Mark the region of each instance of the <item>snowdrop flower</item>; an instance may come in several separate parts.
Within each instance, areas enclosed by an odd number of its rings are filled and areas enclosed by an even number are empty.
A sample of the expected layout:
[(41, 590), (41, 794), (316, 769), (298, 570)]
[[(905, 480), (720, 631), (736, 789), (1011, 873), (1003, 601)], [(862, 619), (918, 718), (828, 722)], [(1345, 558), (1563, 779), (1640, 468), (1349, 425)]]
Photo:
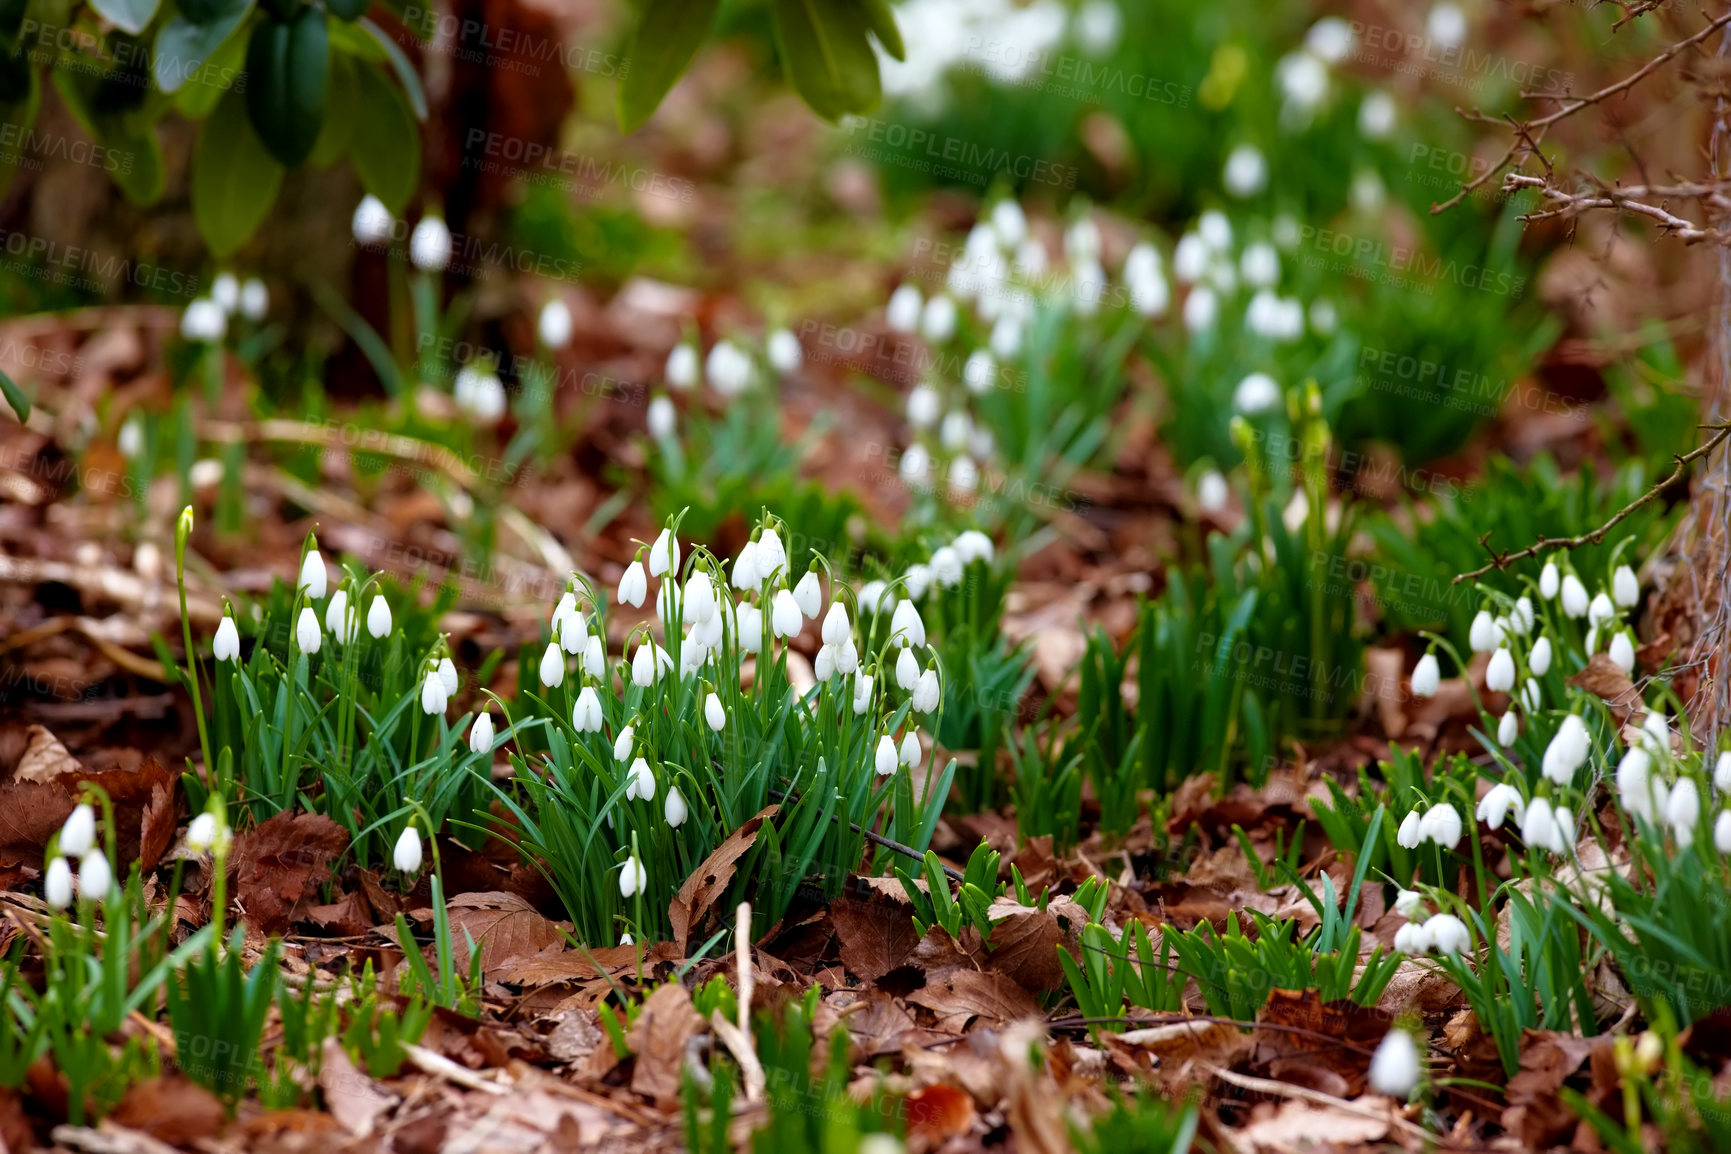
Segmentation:
[(792, 592), (784, 587), (777, 592), (772, 602), (771, 613), (772, 632), (779, 638), (786, 638), (798, 635), (803, 627), (803, 618), (800, 605)]
[(1409, 921), (1397, 930), (1394, 939), (1394, 949), (1399, 953), (1406, 955), (1422, 955), (1428, 953), (1431, 947), (1431, 936), (1424, 923)]
[(1328, 64), (1339, 64), (1352, 52), (1354, 36), (1350, 23), (1340, 17), (1328, 16), (1317, 21), (1306, 33), (1305, 48), (1317, 58)]
[(899, 756), (895, 739), (886, 733), (880, 738), (874, 757), (874, 766), (878, 776), (888, 776), (894, 774), (898, 766)]
[(714, 583), (708, 572), (697, 568), (685, 583), (682, 600), (682, 622), (687, 625), (706, 623), (714, 617), (717, 611), (717, 603)]
[(761, 579), (757, 571), (755, 558), (757, 549), (756, 542), (748, 540), (735, 559), (731, 574), (731, 583), (734, 588), (741, 590), (748, 590), (756, 587)]
[(976, 349), (968, 358), (963, 367), (963, 380), (969, 392), (976, 395), (983, 395), (991, 389), (996, 373), (996, 366), (992, 354), (984, 349)]
[(412, 822), (405, 826), (394, 845), (392, 858), (394, 867), (401, 872), (411, 874), (418, 873), (423, 863), (423, 851), (421, 841)]
[(763, 620), (761, 611), (755, 605), (739, 605), (737, 612), (737, 636), (739, 646), (743, 652), (750, 654), (759, 654), (762, 647)]
[(1115, 0), (1086, 0), (1075, 14), (1073, 25), (1078, 44), (1089, 55), (1099, 57), (1110, 53), (1118, 44), (1122, 29), (1122, 14)]
[(635, 748), (634, 731), (634, 725), (628, 724), (622, 728), (616, 737), (613, 748), (616, 761), (623, 762), (632, 755)]
[(1396, 912), (1405, 917), (1412, 918), (1419, 912), (1423, 904), (1423, 895), (1416, 891), (1399, 889), (1394, 905)]
[(671, 437), (675, 434), (677, 426), (677, 412), (670, 399), (662, 395), (657, 395), (650, 402), (646, 411), (646, 427), (651, 436), (659, 440)]
[(649, 551), (649, 575), (660, 576), (678, 570), (680, 558), (679, 546), (670, 529), (664, 527)]
[(920, 333), (930, 344), (945, 344), (954, 336), (957, 322), (957, 309), (954, 301), (946, 295), (938, 294), (926, 303), (920, 319)]
[(958, 535), (953, 543), (953, 547), (965, 566), (977, 560), (992, 561), (995, 555), (995, 546), (990, 537), (980, 530), (970, 529)]
[(912, 691), (918, 683), (921, 673), (918, 662), (910, 648), (903, 648), (897, 658), (896, 671), (896, 678), (900, 689)]
[(1209, 514), (1217, 514), (1226, 508), (1229, 498), (1229, 487), (1225, 478), (1217, 470), (1209, 470), (1199, 478), (1197, 488), (1198, 506), (1202, 512)]
[(705, 372), (711, 387), (724, 398), (731, 398), (740, 394), (752, 383), (752, 365), (749, 357), (730, 341), (724, 339), (715, 344), (705, 362)]
[(1588, 609), (1588, 619), (1590, 624), (1596, 627), (1605, 625), (1614, 619), (1616, 615), (1610, 599), (1605, 593), (1601, 592), (1593, 597)]
[(923, 306), (922, 296), (917, 286), (905, 282), (893, 291), (886, 307), (886, 322), (893, 331), (912, 333), (918, 326)]
[(58, 844), (59, 852), (69, 857), (83, 857), (95, 847), (96, 824), (93, 806), (88, 803), (79, 803), (72, 811), (64, 822), (60, 832)]
[(1099, 230), (1091, 216), (1083, 215), (1073, 220), (1067, 228), (1065, 235), (1065, 254), (1073, 264), (1098, 260), (1101, 242)]
[(803, 350), (797, 337), (791, 331), (780, 327), (770, 334), (767, 343), (767, 357), (772, 367), (783, 376), (789, 375), (799, 369), (803, 361)]
[(1538, 797), (1531, 802), (1521, 826), (1521, 837), (1530, 846), (1555, 852), (1564, 852), (1565, 844), (1550, 802), (1546, 798)]
[(392, 615), (388, 604), (382, 595), (375, 595), (369, 607), (366, 624), (370, 635), (376, 639), (382, 639), (390, 633), (392, 626)]
[(1435, 5), (1427, 16), (1425, 34), (1441, 48), (1445, 49), (1457, 46), (1463, 41), (1466, 33), (1466, 17), (1459, 6), (1446, 1)]
[(1270, 288), (1278, 282), (1280, 270), (1278, 253), (1272, 244), (1259, 240), (1247, 246), (1240, 258), (1240, 270), (1246, 283), (1254, 288)]
[(1506, 647), (1498, 647), (1492, 657), (1486, 669), (1486, 686), (1492, 692), (1506, 693), (1514, 688), (1516, 671), (1512, 655)]
[(1369, 140), (1383, 140), (1392, 134), (1397, 117), (1397, 109), (1394, 101), (1388, 93), (1378, 90), (1367, 94), (1360, 106), (1358, 116), (1358, 127), (1361, 134)]
[(448, 698), (445, 681), (439, 674), (437, 668), (428, 670), (424, 678), (420, 700), (423, 713), (430, 716), (443, 714), (447, 706)]
[(1510, 619), (1512, 627), (1516, 633), (1523, 635), (1530, 633), (1536, 621), (1535, 609), (1530, 599), (1523, 595), (1516, 600), (1513, 612)]
[(1308, 121), (1308, 114), (1321, 105), (1327, 98), (1329, 87), (1329, 76), (1327, 66), (1313, 54), (1301, 51), (1289, 54), (1279, 61), (1276, 71), (1277, 80), (1289, 109), (1283, 108), (1290, 122), (1300, 125)]
[(1170, 290), (1163, 276), (1155, 274), (1145, 278), (1127, 282), (1131, 297), (1131, 305), (1139, 315), (1149, 318), (1164, 316), (1171, 298)]
[(1656, 821), (1659, 809), (1653, 786), (1651, 755), (1643, 748), (1636, 746), (1629, 749), (1620, 761), (1616, 774), (1616, 780), (1620, 803), (1626, 811), (1651, 823)]
[(1016, 248), (1027, 235), (1027, 220), (1022, 208), (1014, 199), (1004, 199), (993, 206), (990, 217), (990, 228), (998, 243), (1007, 251)]
[(914, 711), (928, 714), (936, 711), (941, 701), (941, 688), (936, 669), (928, 668), (920, 676), (912, 692), (912, 707)]
[(1425, 921), (1431, 946), (1438, 954), (1455, 955), (1463, 952), (1471, 946), (1471, 936), (1467, 926), (1455, 915), (1440, 912)]
[(1640, 740), (1655, 756), (1664, 756), (1671, 752), (1671, 736), (1669, 726), (1662, 710), (1656, 708), (1648, 711), (1642, 722)]
[(1551, 665), (1553, 652), (1550, 640), (1547, 636), (1541, 636), (1535, 643), (1529, 655), (1528, 666), (1534, 676), (1543, 676), (1548, 672)]
[(836, 674), (836, 647), (825, 644), (820, 646), (814, 662), (814, 675), (817, 681), (826, 683)]
[(328, 603), (325, 618), (325, 627), (340, 643), (347, 644), (353, 640), (356, 628), (355, 616), (348, 608), (348, 598), (346, 590), (339, 588), (332, 595)]
[(964, 567), (961, 557), (952, 546), (942, 546), (933, 553), (929, 566), (934, 580), (942, 587), (951, 588), (960, 584), (964, 574)]
[(699, 361), (697, 349), (687, 343), (682, 342), (674, 347), (670, 352), (665, 365), (664, 374), (666, 382), (670, 388), (683, 391), (694, 387), (697, 382), (699, 374)]
[(1488, 611), (1481, 609), (1476, 615), (1469, 629), (1469, 646), (1473, 652), (1489, 652), (1498, 645), (1493, 619)]
[(82, 857), (78, 874), (78, 889), (80, 894), (89, 899), (98, 900), (107, 897), (113, 887), (114, 879), (112, 870), (103, 850), (95, 849)]
[(1539, 685), (1536, 680), (1529, 678), (1522, 685), (1519, 696), (1522, 706), (1530, 713), (1536, 713), (1540, 709), (1542, 698)]
[(652, 641), (646, 635), (640, 642), (631, 664), (632, 683), (641, 688), (647, 688), (655, 683), (657, 663)]
[(909, 392), (906, 408), (909, 424), (919, 430), (929, 429), (938, 421), (941, 411), (941, 401), (937, 392), (929, 385), (921, 383)]
[(299, 650), (304, 654), (313, 655), (319, 652), (322, 639), (316, 615), (311, 607), (303, 607), (297, 619), (296, 630), (296, 639)]
[(821, 610), (822, 600), (822, 592), (820, 580), (816, 568), (808, 570), (794, 588), (793, 597), (802, 615), (807, 618), (815, 619)]
[(664, 816), (668, 826), (675, 829), (684, 823), (688, 814), (687, 806), (678, 788), (674, 786), (669, 789), (664, 805)]
[(592, 678), (600, 678), (606, 673), (606, 658), (604, 645), (602, 639), (598, 636), (592, 635), (587, 640), (583, 659), (585, 672)]
[(637, 757), (633, 762), (628, 772), (629, 780), (624, 796), (627, 800), (638, 799), (652, 802), (656, 791), (656, 782), (645, 758)]
[(1397, 831), (1397, 844), (1403, 848), (1410, 849), (1416, 848), (1424, 839), (1422, 831), (1422, 816), (1418, 810), (1414, 809), (1407, 814)]
[(216, 660), (221, 661), (227, 660), (236, 661), (239, 655), (239, 643), (238, 630), (232, 617), (225, 614), (218, 626), (213, 642), (213, 653)]
[(1714, 830), (1714, 839), (1715, 847), (1719, 853), (1724, 854), (1731, 853), (1731, 810), (1722, 810), (1715, 821)]
[(573, 334), (573, 318), (569, 307), (562, 299), (554, 298), (547, 301), (540, 311), (537, 321), (538, 338), (543, 346), (551, 350), (563, 349), (570, 341)]
[(580, 693), (573, 707), (573, 726), (578, 732), (593, 733), (600, 732), (603, 727), (603, 713), (597, 692), (593, 686), (585, 686)]
[(1223, 183), (1228, 193), (1239, 198), (1246, 198), (1256, 195), (1266, 187), (1268, 176), (1267, 163), (1261, 151), (1251, 144), (1240, 144), (1229, 154), (1223, 170)]
[(647, 595), (647, 577), (641, 560), (635, 560), (627, 568), (620, 581), (617, 591), (618, 600), (622, 603), (641, 608)]
[(1134, 245), (1127, 255), (1123, 267), (1123, 277), (1126, 283), (1146, 282), (1162, 277), (1161, 259), (1157, 249), (1145, 240)]
[[(902, 600), (896, 605), (891, 622), (891, 640), (899, 642), (902, 647), (924, 647), (926, 643), (926, 630), (918, 610), (910, 600)], [(913, 595), (910, 587), (910, 597)]]
[(878, 614), (895, 605), (894, 597), (889, 594), (886, 582), (874, 578), (862, 586), (859, 592), (859, 605), (863, 611)]
[(562, 685), (565, 673), (565, 665), (559, 646), (555, 643), (549, 643), (545, 650), (539, 666), (539, 679), (544, 688), (553, 688)]
[(442, 218), (431, 214), (418, 222), (410, 238), (410, 260), (418, 270), (438, 272), (446, 269), (450, 263), (453, 245), (451, 233)]
[(303, 559), (297, 588), (306, 592), (312, 601), (326, 597), (328, 575), (322, 556), (316, 547), (309, 550)]
[(951, 463), (947, 473), (947, 482), (951, 490), (960, 493), (972, 492), (978, 485), (978, 468), (968, 456), (964, 454), (956, 457)]
[(1623, 608), (1633, 607), (1639, 599), (1639, 585), (1635, 573), (1628, 565), (1619, 565), (1613, 574), (1612, 593), (1616, 605)]
[(1554, 561), (1547, 561), (1540, 574), (1539, 585), (1541, 596), (1548, 600), (1555, 598), (1559, 592), (1560, 580), (1559, 571)]
[(899, 747), (899, 760), (902, 765), (910, 767), (917, 765), (921, 756), (921, 749), (916, 730), (909, 728), (902, 740)]
[(1017, 317), (1005, 316), (999, 318), (994, 324), (989, 341), (990, 352), (999, 359), (1007, 361), (1015, 358), (1020, 351), (1022, 340), (1022, 323)]
[(1608, 650), (1609, 659), (1625, 673), (1630, 673), (1634, 670), (1635, 656), (1633, 646), (1626, 632), (1619, 632), (1612, 637)]
[(270, 291), (258, 277), (249, 277), (245, 284), (241, 284), (241, 315), (249, 320), (262, 320), (270, 309)]
[(437, 668), (439, 675), (445, 686), (447, 697), (453, 696), (457, 693), (461, 683), (453, 662), (449, 656), (441, 658)]
[(73, 876), (68, 861), (63, 857), (56, 857), (48, 865), (44, 879), (44, 900), (52, 909), (59, 910), (67, 908), (71, 903), (73, 896)]
[(854, 679), (854, 692), (853, 705), (855, 715), (863, 715), (869, 709), (873, 693), (875, 677), (862, 671), (856, 673)]
[(473, 365), (466, 365), (458, 373), (453, 386), (453, 398), (460, 412), (472, 417), (481, 424), (493, 424), (504, 414), (507, 404), (504, 387), (495, 374)]
[(1715, 788), (1724, 793), (1731, 793), (1731, 749), (1720, 753), (1717, 759), (1713, 777)]
[(1518, 790), (1508, 783), (1499, 783), (1486, 793), (1479, 803), (1475, 816), (1493, 830), (1499, 829), (1509, 814), (1513, 813), (1517, 826), (1522, 822), (1525, 812), (1525, 804)]
[(1206, 286), (1199, 286), (1190, 292), (1186, 298), (1182, 312), (1182, 320), (1188, 332), (1195, 333), (1211, 328), (1217, 319), (1218, 311), (1218, 302), (1213, 290)]
[(1367, 1081), (1372, 1090), (1399, 1100), (1407, 1099), (1418, 1085), (1420, 1074), (1420, 1056), (1411, 1035), (1404, 1029), (1397, 1027), (1389, 1031), (1374, 1053), (1369, 1067)]
[(777, 531), (773, 527), (764, 530), (759, 539), (754, 564), (759, 581), (774, 580), (787, 565), (787, 554)]
[(1542, 762), (1542, 773), (1549, 780), (1561, 785), (1568, 784), (1585, 760), (1590, 749), (1590, 738), (1584, 722), (1577, 714), (1568, 714), (1546, 750)]
[(1434, 696), (1438, 690), (1440, 682), (1440, 673), (1438, 661), (1433, 653), (1428, 652), (1420, 658), (1411, 676), (1411, 689), (1414, 697), (1427, 698)]
[(1262, 372), (1252, 372), (1242, 379), (1234, 393), (1233, 404), (1236, 411), (1248, 415), (1259, 414), (1276, 408), (1283, 399), (1280, 387), (1271, 376)]
[(239, 303), (240, 287), (237, 279), (231, 272), (223, 272), (216, 277), (212, 284), (211, 297), (226, 314), (231, 314), (238, 310)]
[(825, 644), (839, 645), (851, 639), (852, 631), (845, 604), (838, 600), (833, 602), (824, 617), (821, 628), (821, 639)]
[(1211, 258), (1209, 245), (1199, 233), (1186, 233), (1181, 237), (1174, 250), (1174, 273), (1181, 283), (1190, 284), (1201, 280), (1207, 272)]
[(1515, 710), (1511, 708), (1504, 713), (1499, 721), (1497, 733), (1498, 744), (1505, 749), (1509, 748), (1519, 737), (1519, 722)]
[(621, 897), (629, 898), (646, 891), (647, 881), (647, 873), (639, 858), (634, 855), (623, 864), (619, 882)]
[(1686, 847), (1692, 843), (1694, 829), (1700, 819), (1700, 799), (1698, 789), (1693, 779), (1682, 776), (1671, 789), (1665, 805), (1665, 820), (1672, 828), (1680, 847)]
[(724, 706), (716, 693), (710, 692), (707, 696), (705, 702), (705, 721), (714, 732), (722, 732), (726, 725), (727, 717)]
[(1454, 849), (1462, 836), (1463, 824), (1458, 812), (1449, 802), (1431, 806), (1422, 817), (1420, 830), (1421, 838), (1431, 841), (1446, 849)]
[(490, 752), (495, 741), (495, 728), (489, 711), (482, 711), (475, 720), (470, 730), (468, 742), (472, 753), (481, 754)]
[(381, 201), (369, 194), (358, 205), (351, 219), (352, 234), (357, 243), (368, 246), (380, 243), (389, 238), (395, 220)]
[(1589, 610), (1589, 597), (1583, 585), (1575, 574), (1571, 573), (1564, 576), (1561, 589), (1564, 612), (1570, 618), (1577, 619), (1587, 614)]

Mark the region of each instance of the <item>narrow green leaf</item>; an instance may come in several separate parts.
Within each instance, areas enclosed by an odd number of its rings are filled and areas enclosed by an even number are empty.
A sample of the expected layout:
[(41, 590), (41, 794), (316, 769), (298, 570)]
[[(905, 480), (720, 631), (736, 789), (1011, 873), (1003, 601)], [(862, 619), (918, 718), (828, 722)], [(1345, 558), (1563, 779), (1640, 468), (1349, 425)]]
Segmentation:
[(31, 403), (20, 387), (4, 372), (0, 370), (0, 392), (16, 415), (20, 423), (27, 423), (32, 408)]
[(647, 121), (686, 69), (713, 27), (720, 0), (643, 0), (635, 29), (625, 52), (630, 65), (620, 88), (620, 118), (624, 131), (633, 131)]
[(886, 0), (858, 0), (871, 31), (888, 54), (898, 61), (905, 61), (905, 48), (892, 10)]
[(421, 159), (419, 128), (401, 89), (391, 84), (378, 69), (359, 65), (355, 70), (357, 98), (353, 107), (350, 156), (364, 187), (394, 213), (400, 213), (419, 182)]
[(428, 114), (428, 104), (420, 79), (407, 55), (387, 34), (369, 19), (363, 17), (355, 25), (371, 35), (384, 50), (408, 98), (417, 120), (426, 121)]
[(807, 104), (822, 117), (833, 121), (851, 113), (864, 113), (876, 107), (882, 97), (876, 56), (869, 43), (867, 18), (851, 0), (775, 0), (773, 9), (778, 47), (787, 76)]

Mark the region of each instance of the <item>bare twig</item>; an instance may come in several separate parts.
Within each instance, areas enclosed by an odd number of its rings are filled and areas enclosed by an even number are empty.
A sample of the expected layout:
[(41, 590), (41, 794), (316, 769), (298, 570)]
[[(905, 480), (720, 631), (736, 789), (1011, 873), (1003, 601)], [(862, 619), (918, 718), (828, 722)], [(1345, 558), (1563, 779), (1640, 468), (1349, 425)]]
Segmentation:
[(1675, 457), (1676, 465), (1672, 474), (1656, 484), (1616, 513), (1602, 525), (1584, 534), (1571, 538), (1542, 537), (1532, 545), (1512, 553), (1497, 553), (1488, 546), (1489, 531), (1480, 538), (1480, 544), (1492, 553), (1492, 561), (1477, 569), (1455, 576), (1453, 585), (1481, 576), (1494, 569), (1503, 569), (1520, 560), (1554, 548), (1569, 550), (1588, 544), (1600, 544), (1608, 531), (1682, 477), (1690, 463), (1711, 453), (1731, 435), (1731, 424), (1702, 427), (1718, 429), (1712, 437), (1690, 453)]

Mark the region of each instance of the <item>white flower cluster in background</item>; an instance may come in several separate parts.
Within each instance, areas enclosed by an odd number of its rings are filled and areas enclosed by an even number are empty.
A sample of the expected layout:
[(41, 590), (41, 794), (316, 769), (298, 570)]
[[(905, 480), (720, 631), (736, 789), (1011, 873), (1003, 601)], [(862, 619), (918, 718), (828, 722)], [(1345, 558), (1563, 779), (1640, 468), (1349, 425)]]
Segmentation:
[(269, 292), (263, 281), (255, 276), (241, 283), (232, 273), (222, 272), (212, 282), (210, 295), (194, 299), (183, 312), (180, 329), (182, 337), (188, 341), (210, 344), (220, 343), (226, 336), (230, 319), (237, 315), (254, 322), (262, 320), (268, 312)]
[[(779, 327), (769, 330), (760, 349), (752, 349), (740, 338), (717, 339), (705, 357), (698, 343), (687, 338), (674, 346), (665, 362), (663, 378), (668, 389), (675, 393), (690, 393), (705, 382), (724, 406), (769, 378), (784, 379), (795, 375), (804, 364), (804, 351), (799, 339), (789, 328)], [(646, 415), (648, 432), (658, 440), (673, 437), (678, 433), (678, 408), (669, 393), (657, 392), (650, 400)]]

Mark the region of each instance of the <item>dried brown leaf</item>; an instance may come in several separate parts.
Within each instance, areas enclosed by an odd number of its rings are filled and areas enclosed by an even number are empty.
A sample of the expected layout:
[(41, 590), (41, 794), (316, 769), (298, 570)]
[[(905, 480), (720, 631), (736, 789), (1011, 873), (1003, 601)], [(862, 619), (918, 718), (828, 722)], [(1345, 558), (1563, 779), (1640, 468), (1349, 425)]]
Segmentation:
[(558, 925), (538, 912), (518, 895), (500, 892), (460, 894), (446, 903), (453, 940), (453, 950), (458, 968), (466, 972), (469, 967), (469, 951), (464, 932), (480, 946), (484, 974), (491, 980), (505, 964), (520, 958), (534, 956), (549, 946), (564, 941), (564, 935)]
[(779, 805), (771, 804), (749, 819), (729, 835), (688, 877), (670, 904), (669, 915), (674, 933), (674, 941), (682, 955), (686, 950), (691, 929), (702, 921), (703, 917), (731, 883), (738, 861), (754, 844), (764, 822), (779, 811)]
[(631, 1080), (631, 1089), (660, 1103), (674, 1100), (678, 1095), (687, 1040), (706, 1028), (704, 1020), (695, 1010), (688, 991), (678, 982), (667, 982), (658, 987), (643, 1004), (628, 1039), (628, 1045), (636, 1059)]
[(1012, 979), (1001, 973), (958, 969), (947, 973), (906, 997), (908, 1001), (932, 1010), (938, 1019), (938, 1028), (959, 1034), (976, 1018), (986, 1025), (1000, 1027), (1024, 1018), (1041, 1016), (1039, 1007), (1030, 994)]
[(236, 837), (230, 863), (235, 899), (244, 909), (253, 928), (264, 933), (280, 932), (305, 915), (332, 863), (350, 843), (345, 829), (323, 814), (284, 812)]
[(868, 890), (863, 899), (848, 895), (842, 897), (830, 909), (831, 921), (840, 944), (841, 959), (847, 970), (862, 982), (873, 982), (904, 964), (920, 941), (920, 935), (913, 922), (910, 905)]

